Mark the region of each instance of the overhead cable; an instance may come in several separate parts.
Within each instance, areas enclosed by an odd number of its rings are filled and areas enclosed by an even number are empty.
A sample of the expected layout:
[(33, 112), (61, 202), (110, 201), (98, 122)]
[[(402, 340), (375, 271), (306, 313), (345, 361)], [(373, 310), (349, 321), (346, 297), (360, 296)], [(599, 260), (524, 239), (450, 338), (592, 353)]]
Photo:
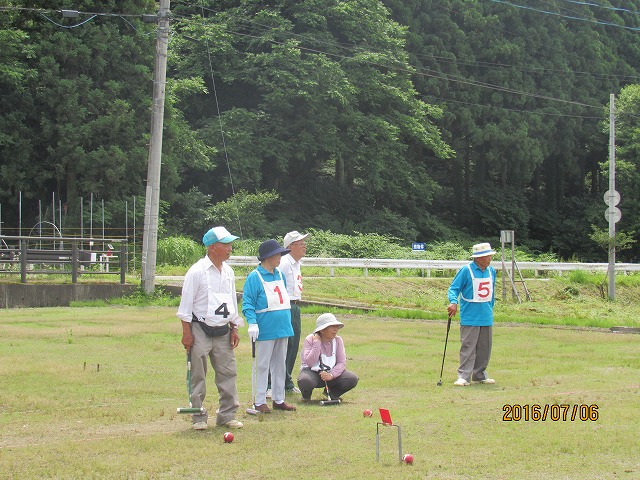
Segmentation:
[(549, 15), (559, 16), (563, 18), (591, 23), (608, 26), (626, 29), (633, 31), (640, 31), (640, 27), (631, 27), (610, 22), (600, 20), (596, 19), (590, 19), (582, 17), (567, 15), (556, 12), (534, 8), (525, 5), (521, 5), (502, 0), (489, 0), (495, 3), (505, 4), (512, 7), (529, 10)]

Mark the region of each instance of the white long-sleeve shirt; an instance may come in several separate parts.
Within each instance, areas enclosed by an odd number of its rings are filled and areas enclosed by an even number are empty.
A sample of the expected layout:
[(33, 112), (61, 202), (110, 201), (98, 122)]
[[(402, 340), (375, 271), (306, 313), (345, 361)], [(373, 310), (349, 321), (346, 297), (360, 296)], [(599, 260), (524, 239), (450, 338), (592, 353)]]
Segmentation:
[(233, 305), (234, 314), (225, 320), (218, 319), (214, 322), (205, 322), (214, 326), (221, 326), (229, 322), (241, 327), (244, 323), (242, 318), (238, 313), (238, 308), (235, 281), (235, 275), (232, 268), (223, 262), (221, 271), (212, 263), (207, 255), (193, 265), (186, 274), (183, 282), (181, 301), (176, 315), (183, 321), (190, 323), (193, 315), (202, 320), (206, 319), (210, 298), (208, 289), (210, 285), (213, 292), (230, 294)]
[(300, 300), (302, 293), (302, 284), (301, 265), (300, 261), (296, 261), (290, 254), (282, 256), (279, 267), (279, 268), (285, 277), (288, 294), (291, 300)]

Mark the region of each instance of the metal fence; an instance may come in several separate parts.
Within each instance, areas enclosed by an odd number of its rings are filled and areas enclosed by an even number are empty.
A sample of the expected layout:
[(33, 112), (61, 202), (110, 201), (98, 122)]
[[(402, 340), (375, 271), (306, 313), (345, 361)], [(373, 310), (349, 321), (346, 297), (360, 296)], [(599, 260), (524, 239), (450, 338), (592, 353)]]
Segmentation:
[[(91, 239), (72, 237), (0, 236), (0, 273), (11, 274), (20, 274), (22, 283), (27, 283), (27, 276), (35, 274), (56, 274), (71, 275), (72, 283), (77, 283), (79, 274), (92, 274), (119, 275), (121, 284), (125, 283), (127, 251), (127, 241), (122, 239), (101, 239), (97, 242)], [(95, 242), (108, 246), (99, 250), (94, 249)]]
[[(338, 258), (305, 257), (303, 263), (305, 267), (324, 267), (330, 269), (330, 276), (335, 276), (335, 268), (358, 268), (364, 270), (364, 275), (368, 276), (368, 270), (373, 268), (380, 269), (394, 269), (399, 276), (402, 269), (413, 269), (422, 271), (424, 276), (430, 277), (432, 272), (455, 271), (467, 264), (471, 260), (441, 260), (397, 259), (360, 259)], [(542, 272), (555, 272), (560, 274), (571, 271), (580, 270), (591, 272), (607, 272), (608, 263), (581, 263), (559, 262), (518, 262), (517, 265), (520, 270), (534, 272), (534, 275), (538, 275)], [(256, 256), (233, 256), (226, 262), (233, 266), (256, 266), (258, 262)], [(616, 268), (616, 273), (631, 273), (640, 272), (640, 264), (630, 263), (617, 263)], [(491, 265), (497, 270), (502, 270), (503, 266), (502, 260), (496, 258)], [(505, 267), (511, 270), (511, 261), (505, 261)]]

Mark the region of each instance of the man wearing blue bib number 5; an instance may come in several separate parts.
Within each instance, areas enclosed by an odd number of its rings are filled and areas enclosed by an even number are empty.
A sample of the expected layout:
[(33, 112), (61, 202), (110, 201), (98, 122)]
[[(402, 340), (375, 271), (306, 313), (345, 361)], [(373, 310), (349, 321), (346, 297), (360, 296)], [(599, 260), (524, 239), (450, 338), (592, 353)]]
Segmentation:
[(493, 256), (496, 252), (492, 249), (489, 243), (481, 243), (473, 246), (472, 251), (473, 262), (459, 269), (448, 290), (448, 316), (453, 317), (456, 313), (460, 301), (460, 336), (461, 340), (460, 355), (460, 365), (458, 369), (458, 378), (454, 385), (459, 386), (468, 386), (472, 380), (485, 384), (495, 384), (494, 380), (488, 377), (486, 370), (491, 355), (492, 341), (493, 309), (495, 300), (494, 289), (495, 291), (496, 271), (490, 264)]
[(251, 341), (256, 343), (256, 378), (255, 409), (262, 413), (271, 413), (266, 403), (266, 396), (269, 374), (271, 374), (273, 408), (277, 410), (294, 411), (296, 407), (285, 402), (286, 358), (288, 338), (294, 335), (291, 318), (290, 300), (287, 290), (285, 277), (278, 268), (283, 254), (291, 252), (284, 248), (275, 240), (267, 240), (260, 245), (258, 258), (260, 265), (247, 276), (243, 289), (243, 302), (242, 311), (249, 325), (248, 333)]
[[(203, 406), (206, 390), (207, 356), (215, 372), (215, 380), (220, 398), (216, 421), (217, 425), (238, 428), (244, 426), (234, 418), (239, 405), (236, 382), (237, 374), (234, 350), (239, 344), (238, 326), (243, 326), (243, 321), (238, 312), (235, 278), (232, 268), (225, 263), (232, 251), (232, 242), (238, 238), (228, 232), (226, 228), (219, 226), (208, 230), (203, 237), (203, 242), (207, 250), (206, 256), (194, 264), (185, 275), (180, 304), (177, 315), (181, 319), (183, 328), (182, 343), (191, 356), (191, 399), (192, 407), (197, 408)], [(192, 418), (194, 430), (203, 430), (207, 428), (208, 414), (206, 410), (202, 413), (194, 414)]]

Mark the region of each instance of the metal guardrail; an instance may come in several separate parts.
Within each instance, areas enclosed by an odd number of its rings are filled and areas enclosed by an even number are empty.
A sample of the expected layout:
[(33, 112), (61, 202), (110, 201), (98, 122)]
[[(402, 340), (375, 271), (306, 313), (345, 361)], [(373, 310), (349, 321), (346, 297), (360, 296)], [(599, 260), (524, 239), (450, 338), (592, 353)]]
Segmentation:
[[(468, 264), (471, 260), (453, 260), (371, 259), (329, 258), (313, 257), (305, 257), (303, 261), (304, 266), (308, 267), (312, 266), (330, 268), (330, 277), (335, 275), (334, 269), (343, 267), (352, 268), (360, 268), (364, 270), (364, 275), (368, 276), (368, 269), (375, 268), (395, 269), (398, 276), (401, 269), (415, 269), (424, 271), (427, 277), (431, 276), (431, 271), (456, 270)], [(593, 272), (607, 272), (609, 263), (582, 263), (560, 262), (517, 262), (520, 271), (533, 271), (537, 274), (544, 271), (548, 271), (561, 273), (578, 270)], [(231, 256), (227, 263), (233, 266), (258, 266), (258, 259), (253, 256)], [(616, 272), (625, 273), (640, 272), (640, 264), (632, 263), (616, 263)], [(502, 262), (499, 258), (490, 263), (497, 270), (502, 270)], [(505, 262), (506, 269), (510, 269), (511, 264), (510, 260)]]

